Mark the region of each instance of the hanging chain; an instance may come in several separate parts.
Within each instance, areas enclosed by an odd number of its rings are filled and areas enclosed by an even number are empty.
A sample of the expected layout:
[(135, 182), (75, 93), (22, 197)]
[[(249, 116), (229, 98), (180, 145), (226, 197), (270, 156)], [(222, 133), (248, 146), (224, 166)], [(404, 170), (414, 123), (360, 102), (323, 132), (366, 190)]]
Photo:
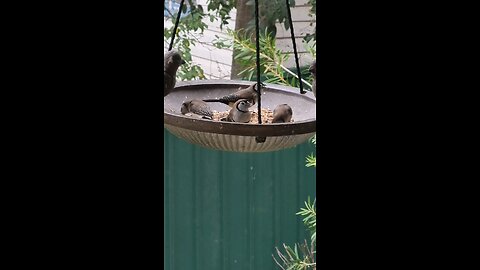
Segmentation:
[[(255, 23), (256, 29), (255, 27), (256, 35), (256, 67), (257, 75), (258, 107), (258, 124), (262, 124), (261, 111), (261, 93), (263, 84), (261, 83), (260, 64), (260, 42), (259, 44), (260, 39), (259, 32), (259, 15), (258, 0), (255, 0)], [(266, 141), (266, 137), (262, 137), (258, 136), (255, 139), (257, 143), (263, 143)]]
[(179, 9), (176, 20), (174, 27), (173, 34), (172, 32), (171, 42), (170, 42), (168, 51), (171, 51), (173, 46), (174, 40), (179, 23), (183, 7), (184, 1), (185, 0), (181, 0), (180, 6)]
[(303, 87), (301, 74), (298, 57), (294, 32), (294, 28), (291, 16), (291, 12), (290, 7), (289, 0), (286, 0), (287, 11), (288, 19), (290, 26), (291, 38), (292, 38), (294, 53), (297, 71), (300, 87), (300, 92), (301, 94), (305, 94), (307, 92), (303, 90)]
[(255, 27), (256, 35), (256, 64), (257, 80), (258, 100), (258, 124), (262, 124), (261, 113), (261, 92), (262, 86), (260, 80), (260, 51), (259, 38), (260, 40), (259, 33), (259, 23), (258, 0), (255, 0), (255, 23), (256, 29)]

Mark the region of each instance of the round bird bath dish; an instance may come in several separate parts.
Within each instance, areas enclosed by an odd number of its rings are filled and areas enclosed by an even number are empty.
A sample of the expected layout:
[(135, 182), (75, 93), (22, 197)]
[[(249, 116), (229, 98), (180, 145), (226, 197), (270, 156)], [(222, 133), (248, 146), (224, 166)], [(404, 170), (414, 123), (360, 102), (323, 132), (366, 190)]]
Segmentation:
[[(190, 143), (217, 150), (239, 152), (269, 152), (293, 147), (306, 141), (316, 133), (316, 100), (311, 92), (301, 95), (297, 88), (290, 87), (273, 84), (266, 84), (262, 89), (262, 107), (272, 110), (278, 105), (287, 103), (293, 110), (293, 122), (287, 123), (270, 123), (256, 124), (216, 121), (183, 115), (180, 111), (181, 106), (184, 101), (195, 99), (209, 99), (218, 98), (237, 91), (239, 87), (245, 88), (256, 82), (248, 81), (221, 80), (198, 80), (178, 82), (174, 90), (168, 95), (164, 97), (164, 127), (174, 135)], [(231, 109), (226, 104), (216, 103), (209, 103), (212, 110), (222, 112)], [(258, 143), (255, 137), (267, 137), (264, 143)], [(255, 109), (254, 105), (251, 110)]]

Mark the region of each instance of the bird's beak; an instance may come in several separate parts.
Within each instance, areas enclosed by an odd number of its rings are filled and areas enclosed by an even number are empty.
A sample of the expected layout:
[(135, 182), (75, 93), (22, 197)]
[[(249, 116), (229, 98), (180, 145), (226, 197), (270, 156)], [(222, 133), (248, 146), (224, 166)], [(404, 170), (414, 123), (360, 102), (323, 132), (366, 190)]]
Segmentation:
[(181, 64), (185, 64), (186, 63), (185, 60), (182, 59)]

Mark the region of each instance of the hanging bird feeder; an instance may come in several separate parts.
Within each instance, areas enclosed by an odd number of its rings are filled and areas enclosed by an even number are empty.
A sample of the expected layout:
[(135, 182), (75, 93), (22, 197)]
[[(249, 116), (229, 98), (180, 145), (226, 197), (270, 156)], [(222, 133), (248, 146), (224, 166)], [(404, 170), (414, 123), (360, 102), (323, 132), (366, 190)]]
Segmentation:
[[(272, 109), (279, 104), (288, 103), (293, 111), (294, 122), (269, 124), (253, 124), (215, 121), (182, 115), (180, 111), (180, 105), (186, 100), (212, 98), (226, 95), (235, 91), (240, 87), (244, 88), (250, 86), (252, 82), (246, 81), (218, 80), (191, 81), (179, 82), (175, 90), (164, 98), (164, 127), (176, 136), (191, 143), (217, 150), (240, 152), (262, 152), (275, 151), (292, 147), (306, 141), (316, 133), (316, 102), (313, 94), (309, 93), (302, 95), (298, 94), (298, 89), (290, 87), (272, 84), (267, 84), (262, 89), (264, 97), (263, 107)], [(220, 111), (225, 110), (225, 105), (220, 103), (210, 103), (212, 110)], [(259, 137), (265, 138), (265, 142), (257, 142)]]
[[(174, 135), (190, 143), (212, 149), (237, 152), (263, 152), (276, 151), (292, 147), (305, 142), (316, 133), (316, 100), (313, 94), (303, 90), (301, 76), (295, 42), (293, 27), (288, 0), (286, 0), (288, 10), (287, 14), (289, 19), (298, 76), (300, 83), (300, 89), (276, 84), (264, 84), (260, 82), (260, 56), (259, 39), (256, 38), (258, 103), (257, 107), (258, 123), (242, 123), (218, 121), (187, 116), (181, 113), (181, 106), (184, 101), (196, 99), (215, 99), (235, 92), (240, 88), (245, 88), (252, 85), (252, 81), (220, 80), (202, 80), (178, 82), (174, 90), (164, 98), (164, 127)], [(284, 123), (262, 123), (262, 107), (272, 110), (278, 105), (287, 103), (292, 109), (294, 122)], [(259, 37), (258, 16), (258, 0), (255, 0), (256, 37)], [(225, 111), (225, 105), (220, 103), (213, 103), (209, 106), (215, 111)], [(179, 18), (178, 14), (174, 30), (178, 27)], [(174, 34), (168, 50), (172, 49)], [(181, 0), (179, 15), (182, 9), (183, 0)]]

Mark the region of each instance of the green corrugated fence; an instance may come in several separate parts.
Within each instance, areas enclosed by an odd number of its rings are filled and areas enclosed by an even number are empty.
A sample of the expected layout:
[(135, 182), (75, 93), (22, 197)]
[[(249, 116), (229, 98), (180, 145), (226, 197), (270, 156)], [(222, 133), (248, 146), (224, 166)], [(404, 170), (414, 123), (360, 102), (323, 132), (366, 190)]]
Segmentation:
[(175, 137), (165, 130), (164, 151), (164, 186), (165, 190), (164, 215), (164, 270), (261, 270), (278, 269), (272, 258), (275, 246), (300, 242), (309, 237), (300, 217), (295, 215), (303, 205), (308, 196), (315, 198), (315, 169), (305, 167), (305, 157), (315, 151), (314, 144), (306, 143), (291, 149), (275, 152), (254, 154), (236, 153), (216, 151), (189, 144)]

